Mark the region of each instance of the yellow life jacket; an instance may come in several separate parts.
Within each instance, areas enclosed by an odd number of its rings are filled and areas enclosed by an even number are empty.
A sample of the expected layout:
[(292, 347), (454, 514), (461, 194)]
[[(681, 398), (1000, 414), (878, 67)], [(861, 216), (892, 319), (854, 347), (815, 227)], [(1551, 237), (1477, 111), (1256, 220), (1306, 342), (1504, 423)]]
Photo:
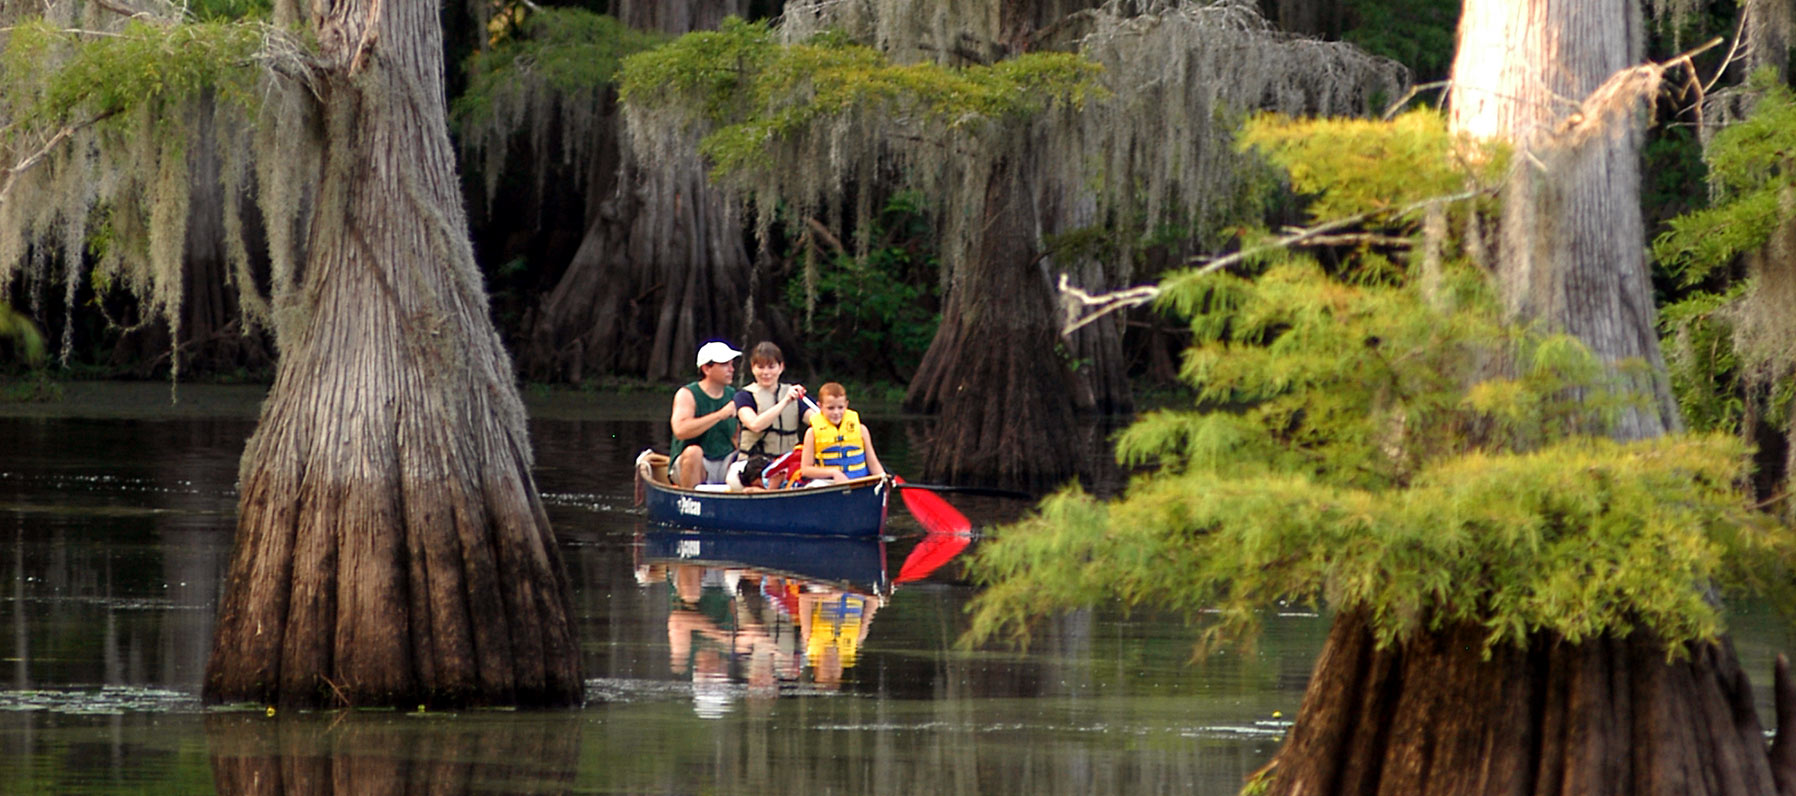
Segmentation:
[(865, 458), (865, 448), (858, 413), (853, 410), (846, 410), (839, 426), (831, 424), (822, 411), (814, 412), (811, 421), (811, 428), (814, 433), (815, 449), (813, 454), (816, 464), (837, 467), (850, 477), (861, 477), (871, 474)]

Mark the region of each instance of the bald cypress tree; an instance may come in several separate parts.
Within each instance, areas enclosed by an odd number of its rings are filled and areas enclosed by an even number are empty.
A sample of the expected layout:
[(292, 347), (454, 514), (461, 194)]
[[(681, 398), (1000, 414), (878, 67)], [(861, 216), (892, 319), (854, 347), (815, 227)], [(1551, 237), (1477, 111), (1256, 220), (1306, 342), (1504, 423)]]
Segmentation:
[[(1027, 632), (1026, 617), (1108, 596), (1205, 617), (1205, 645), (1251, 636), (1263, 606), (1299, 599), (1334, 608), (1334, 623), (1287, 741), (1251, 787), (1275, 794), (1790, 793), (1796, 748), (1786, 737), (1768, 750), (1747, 680), (1728, 641), (1717, 595), (1743, 588), (1786, 600), (1796, 545), (1741, 498), (1742, 447), (1728, 437), (1683, 435), (1658, 354), (1639, 223), (1637, 155), (1645, 100), (1655, 96), (1664, 67), (1638, 63), (1639, 9), (1629, 2), (1468, 2), (1448, 117), (1418, 112), (1381, 125), (1259, 121), (1248, 132), (1314, 200), (1317, 229), (1351, 230), (1359, 250), (1337, 266), (1273, 252), (1178, 276), (1162, 286), (1167, 304), (1193, 320), (1186, 374), (1204, 396), (1200, 409), (1152, 414), (1122, 436), (1120, 455), (1158, 468), (1113, 503), (1067, 492), (981, 550), (977, 569), (993, 586), (977, 599), (976, 633)], [(1779, 725), (1792, 721), (1796, 695), (1778, 672)]]
[(84, 278), (85, 251), (99, 251), (94, 276), (129, 285), (171, 318), (178, 310), (188, 181), (185, 124), (201, 92), (216, 92), (227, 187), (240, 190), (252, 168), (267, 222), (273, 291), (264, 299), (243, 279), (235, 286), (277, 333), (280, 367), (241, 466), (238, 534), (203, 685), (206, 701), (251, 701), (281, 705), (568, 704), (581, 700), (580, 662), (565, 574), (534, 485), (522, 405), (492, 325), (468, 238), (446, 126), (437, 9), (427, 3), (350, 2), (276, 6), (272, 25), (246, 21), (199, 23), (143, 15), (126, 22), (107, 4), (73, 7), (78, 16), (14, 24), (5, 47), (8, 174), (0, 189), (0, 268), (61, 266), (70, 282)]

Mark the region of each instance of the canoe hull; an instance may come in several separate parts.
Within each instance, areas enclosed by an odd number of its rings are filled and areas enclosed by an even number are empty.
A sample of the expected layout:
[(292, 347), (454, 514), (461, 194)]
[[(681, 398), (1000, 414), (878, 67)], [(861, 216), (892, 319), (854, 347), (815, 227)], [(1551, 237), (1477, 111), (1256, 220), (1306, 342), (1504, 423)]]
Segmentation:
[(655, 471), (642, 467), (637, 475), (650, 521), (677, 528), (833, 537), (873, 538), (881, 535), (892, 488), (889, 477), (875, 476), (833, 485), (750, 493), (709, 491), (678, 488), (654, 477)]

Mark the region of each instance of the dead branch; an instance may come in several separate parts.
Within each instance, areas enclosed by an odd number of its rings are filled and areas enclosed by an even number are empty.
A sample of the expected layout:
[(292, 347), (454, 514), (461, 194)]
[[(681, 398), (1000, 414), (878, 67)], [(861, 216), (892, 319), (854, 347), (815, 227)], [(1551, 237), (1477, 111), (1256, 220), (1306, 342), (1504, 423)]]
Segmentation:
[(813, 218), (806, 217), (805, 222), (807, 227), (839, 256), (848, 257), (849, 255), (839, 240), (820, 222)]
[(5, 170), (0, 179), (0, 203), (4, 203), (18, 175), (31, 169), (64, 141), (77, 132), (100, 122), (118, 113), (115, 109), (79, 123), (65, 126), (52, 135), (41, 147)]
[(1160, 287), (1153, 285), (1145, 285), (1095, 296), (1069, 284), (1068, 276), (1063, 272), (1059, 278), (1058, 284), (1064, 320), (1060, 335), (1067, 337), (1073, 332), (1116, 310), (1130, 308), (1151, 302), (1160, 294)]

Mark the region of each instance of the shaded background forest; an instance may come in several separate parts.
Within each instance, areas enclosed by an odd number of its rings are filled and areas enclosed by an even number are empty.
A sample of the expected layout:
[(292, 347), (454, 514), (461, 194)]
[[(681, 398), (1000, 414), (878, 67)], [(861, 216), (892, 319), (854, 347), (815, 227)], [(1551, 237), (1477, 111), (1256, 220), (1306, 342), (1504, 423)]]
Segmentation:
[[(715, 29), (727, 16), (771, 20), (786, 11), (781, 0), (628, 0), (538, 4), (502, 1), (445, 4), (445, 57), (467, 207), (497, 326), (524, 382), (587, 386), (686, 379), (690, 351), (703, 339), (774, 340), (784, 347), (794, 377), (904, 386), (913, 382), (940, 325), (946, 282), (938, 230), (926, 221), (933, 198), (880, 174), (844, 189), (846, 206), (873, 205), (873, 213), (789, 219), (759, 239), (739, 208), (711, 186), (701, 165), (650, 171), (631, 161), (614, 81), (621, 58), (691, 31)], [(246, 324), (230, 282), (224, 202), (239, 202), (257, 280), (265, 277), (255, 203), (225, 195), (203, 167), (194, 170), (178, 345), (171, 342), (168, 324), (124, 289), (97, 278), (57, 279), (67, 268), (23, 269), (0, 297), (37, 325), (67, 377), (166, 378), (176, 360), (183, 380), (264, 381), (276, 352), (270, 336)], [(1458, 0), (1258, 0), (1259, 12), (1280, 32), (1354, 44), (1407, 66), (1423, 101), (1432, 101), (1452, 58)], [(1185, 336), (1181, 326), (1143, 308), (1106, 320), (1108, 343), (1054, 351), (1075, 374), (1079, 410), (1127, 412), (1140, 387), (1172, 387)], [(1683, 100), (1668, 96), (1646, 147), (1644, 206), (1649, 232), (1701, 202), (1706, 192), (1700, 145)], [(1113, 289), (1156, 279), (1169, 268), (1233, 244), (1209, 230), (1171, 225), (1142, 242), (1123, 244), (1083, 230), (1043, 244), (1132, 259), (1127, 267), (1085, 274), (1088, 289)], [(1086, 0), (1039, 0), (1001, 4), (1036, 36), (1023, 43), (962, 41), (953, 61), (977, 63), (1054, 43), (1050, 34), (1064, 18), (1103, 3)], [(1664, 58), (1708, 37), (1734, 35), (1740, 8), (1721, 1), (1652, 25), (1649, 57)], [(1301, 218), (1302, 198), (1268, 185), (1249, 224), (1277, 228)], [(1723, 268), (1701, 286), (1656, 272), (1662, 302), (1739, 277)], [(1780, 435), (1770, 434), (1766, 461), (1781, 460)], [(19, 370), (21, 357), (5, 357), (0, 366)]]
[[(618, 25), (595, 24), (590, 17), (540, 15), (540, 30), (530, 30), (523, 2), (445, 4), (446, 58), (467, 202), (495, 319), (524, 381), (579, 384), (614, 377), (660, 381), (684, 378), (689, 349), (715, 335), (742, 342), (769, 338), (783, 345), (795, 376), (903, 384), (910, 380), (939, 323), (941, 280), (936, 243), (918, 210), (930, 197), (878, 188), (869, 191), (882, 205), (875, 230), (852, 229), (852, 219), (813, 219), (805, 235), (777, 229), (764, 249), (696, 172), (675, 185), (653, 184), (619, 152), (623, 129), (612, 82), (620, 58), (690, 31), (713, 29), (727, 16), (766, 20), (783, 12), (782, 0), (601, 0), (540, 6), (578, 9), (614, 18)], [(267, 380), (275, 350), (266, 334), (245, 327), (228, 281), (221, 193), (215, 181), (195, 173), (179, 346), (171, 346), (167, 325), (124, 290), (85, 279), (72, 286), (25, 268), (4, 294), (15, 309), (36, 323), (70, 377), (165, 378), (176, 356), (184, 379)], [(1262, 0), (1261, 11), (1285, 31), (1353, 42), (1406, 64), (1422, 82), (1442, 79), (1452, 52), (1456, 0)], [(1171, 385), (1179, 327), (1142, 310), (1128, 319), (1122, 335), (1129, 377)], [(557, 62), (540, 61), (536, 86), (492, 85), (482, 82), (497, 60), (535, 57), (524, 38), (563, 43), (583, 38), (590, 44)], [(1172, 233), (1141, 256), (1140, 282), (1196, 251), (1197, 245)], [(1096, 2), (1036, 2), (1043, 25)], [(256, 210), (245, 200), (242, 209), (255, 239)], [(804, 257), (819, 258), (807, 291)]]

